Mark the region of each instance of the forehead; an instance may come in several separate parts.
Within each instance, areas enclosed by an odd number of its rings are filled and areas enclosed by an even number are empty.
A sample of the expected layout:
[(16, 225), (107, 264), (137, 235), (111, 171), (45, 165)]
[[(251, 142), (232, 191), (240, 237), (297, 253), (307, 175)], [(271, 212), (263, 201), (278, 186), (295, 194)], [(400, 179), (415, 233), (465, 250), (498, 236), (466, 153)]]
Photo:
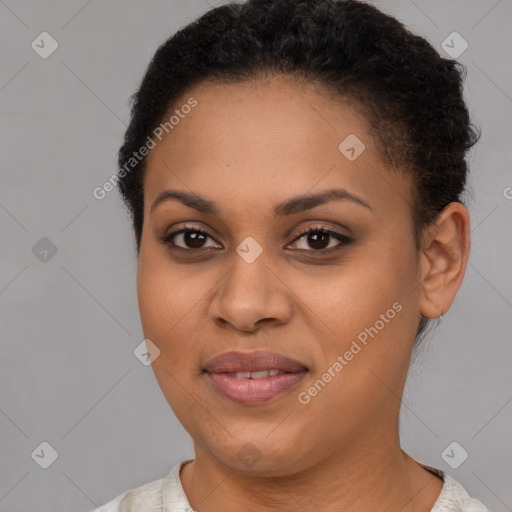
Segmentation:
[[(148, 157), (145, 180), (145, 209), (165, 188), (186, 189), (208, 196), (223, 194), (222, 198), (235, 197), (257, 202), (263, 199), (277, 202), (288, 195), (303, 194), (311, 190), (338, 186), (375, 197), (374, 202), (381, 201), (386, 192), (407, 200), (409, 192), (402, 179), (395, 183), (397, 176), (385, 166), (367, 129), (367, 121), (349, 101), (338, 101), (321, 86), (299, 83), (283, 75), (270, 78), (229, 84), (206, 82), (188, 91), (173, 107), (172, 113), (180, 114), (178, 123), (156, 145)], [(193, 108), (180, 110), (192, 97), (197, 103)]]

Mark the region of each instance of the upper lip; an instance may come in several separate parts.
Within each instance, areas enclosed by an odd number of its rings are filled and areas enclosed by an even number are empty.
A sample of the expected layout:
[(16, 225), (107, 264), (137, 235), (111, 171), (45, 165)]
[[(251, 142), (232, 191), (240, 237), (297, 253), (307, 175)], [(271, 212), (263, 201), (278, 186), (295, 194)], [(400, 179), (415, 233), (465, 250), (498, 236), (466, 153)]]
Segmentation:
[(214, 357), (206, 363), (204, 370), (209, 373), (225, 373), (244, 372), (248, 371), (253, 372), (265, 370), (276, 369), (287, 372), (298, 372), (308, 370), (303, 364), (295, 360), (274, 352), (268, 351), (258, 351), (248, 352), (230, 351)]

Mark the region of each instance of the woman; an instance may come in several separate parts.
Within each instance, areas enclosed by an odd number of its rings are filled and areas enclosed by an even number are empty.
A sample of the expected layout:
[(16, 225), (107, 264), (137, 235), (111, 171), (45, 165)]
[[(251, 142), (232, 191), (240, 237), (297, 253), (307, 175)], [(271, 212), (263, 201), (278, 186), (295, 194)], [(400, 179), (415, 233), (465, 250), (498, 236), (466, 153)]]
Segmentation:
[(119, 186), (133, 220), (138, 257), (138, 300), (144, 335), (155, 375), (168, 403), (194, 441), (195, 458), (176, 465), (167, 477), (122, 494), (100, 509), (105, 512), (197, 510), (201, 512), (322, 510), (330, 511), (486, 511), (485, 507), (445, 472), (415, 460), (401, 449), (398, 433), (400, 404), (412, 352), (430, 320), (447, 313), (463, 281), (470, 248), (470, 218), (462, 199), (467, 175), (466, 153), (478, 138), (462, 98), (463, 67), (442, 57), (424, 40), (372, 6), (355, 0), (252, 0), (215, 8), (173, 36), (157, 51), (133, 100), (131, 121), (119, 154)]

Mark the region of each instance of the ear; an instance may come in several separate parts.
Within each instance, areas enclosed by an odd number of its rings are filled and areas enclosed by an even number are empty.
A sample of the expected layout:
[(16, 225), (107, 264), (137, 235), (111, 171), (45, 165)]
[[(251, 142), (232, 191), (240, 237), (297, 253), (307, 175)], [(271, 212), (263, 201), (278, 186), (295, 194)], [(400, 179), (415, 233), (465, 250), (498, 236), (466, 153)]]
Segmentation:
[(422, 279), (420, 286), (420, 313), (424, 316), (430, 318), (436, 318), (444, 314), (450, 307), (463, 281), (469, 257), (470, 247), (470, 220), (469, 213), (466, 207), (460, 203), (452, 202), (443, 209), (434, 224), (426, 229), (422, 242), (420, 267)]

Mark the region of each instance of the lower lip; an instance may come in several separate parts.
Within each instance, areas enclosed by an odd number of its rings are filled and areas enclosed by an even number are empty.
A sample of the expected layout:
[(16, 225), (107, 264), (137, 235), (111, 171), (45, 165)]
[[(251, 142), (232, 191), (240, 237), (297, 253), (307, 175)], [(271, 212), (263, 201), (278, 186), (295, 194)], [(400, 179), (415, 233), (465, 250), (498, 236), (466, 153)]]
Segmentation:
[(244, 378), (237, 378), (226, 373), (208, 373), (211, 382), (216, 390), (226, 397), (236, 402), (249, 404), (265, 402), (294, 388), (300, 383), (307, 373), (306, 370), (301, 372), (285, 373), (258, 379)]

